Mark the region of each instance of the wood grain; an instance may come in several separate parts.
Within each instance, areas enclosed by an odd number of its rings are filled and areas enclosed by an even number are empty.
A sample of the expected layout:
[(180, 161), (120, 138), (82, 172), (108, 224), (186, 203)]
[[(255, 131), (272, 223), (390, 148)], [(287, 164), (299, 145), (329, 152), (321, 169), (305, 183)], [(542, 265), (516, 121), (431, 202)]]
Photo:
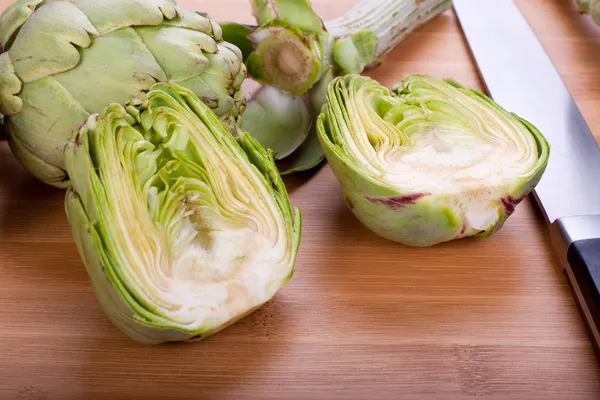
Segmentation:
[[(326, 164), (317, 171), (286, 178), (293, 203), (304, 211), (304, 232), (295, 276), (269, 304), (214, 337), (196, 344), (174, 344), (146, 347), (132, 343), (111, 324), (99, 308), (74, 245), (63, 209), (64, 192), (41, 185), (16, 162), (5, 144), (0, 145), (0, 399), (67, 399), (292, 398), (387, 399), (399, 397), (416, 399), (493, 398), (591, 399), (600, 397), (600, 369), (569, 290), (553, 254), (544, 222), (531, 198), (522, 203), (500, 232), (488, 240), (462, 240), (425, 249), (412, 249), (381, 239), (359, 224), (343, 203), (335, 178)], [(600, 135), (600, 28), (576, 12), (574, 1), (520, 0), (519, 5), (542, 40), (595, 134)], [(483, 88), (454, 15), (450, 10), (414, 33), (396, 48), (383, 65), (368, 74), (389, 86), (414, 72), (453, 77), (472, 87)], [(247, 0), (179, 1), (190, 9), (206, 11), (219, 20), (252, 21)], [(354, 1), (312, 0), (325, 19), (343, 13)], [(10, 2), (0, 0), (0, 10)]]

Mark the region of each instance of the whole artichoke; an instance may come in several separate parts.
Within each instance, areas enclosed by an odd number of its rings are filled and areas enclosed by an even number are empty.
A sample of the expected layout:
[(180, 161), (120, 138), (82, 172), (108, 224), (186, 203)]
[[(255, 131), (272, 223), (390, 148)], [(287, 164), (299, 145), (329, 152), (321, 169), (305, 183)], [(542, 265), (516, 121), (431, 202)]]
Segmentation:
[(191, 90), (225, 122), (232, 124), (245, 108), (245, 99), (240, 89), (246, 73), (240, 49), (224, 41), (219, 25), (205, 17), (177, 6), (175, 0), (79, 0), (63, 1), (17, 0), (0, 15), (0, 43), (3, 52), (0, 56), (0, 111), (5, 117), (5, 134), (16, 157), (30, 172), (45, 183), (62, 188), (71, 186), (65, 170), (63, 150), (66, 142), (91, 114), (100, 112), (111, 103), (125, 104), (134, 98), (142, 97), (155, 82), (176, 83)]
[(340, 182), (346, 202), (353, 213), (365, 226), (382, 237), (408, 245), (423, 247), (470, 236), (487, 237), (500, 229), (522, 199), (528, 195), (540, 180), (545, 170), (550, 152), (549, 144), (541, 133), (527, 121), (508, 111), (480, 92), (466, 88), (454, 80), (441, 80), (421, 75), (409, 75), (391, 91), (369, 77), (349, 75), (334, 79), (329, 86), (326, 105), (318, 119), (318, 137), (334, 174)]

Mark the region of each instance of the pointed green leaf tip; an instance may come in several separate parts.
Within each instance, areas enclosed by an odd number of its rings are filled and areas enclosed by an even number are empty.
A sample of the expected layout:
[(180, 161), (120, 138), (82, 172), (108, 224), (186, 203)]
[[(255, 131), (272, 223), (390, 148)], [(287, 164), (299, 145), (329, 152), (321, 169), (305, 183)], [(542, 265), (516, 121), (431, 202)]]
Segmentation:
[(421, 75), (410, 75), (391, 91), (370, 78), (356, 75), (334, 78), (328, 89), (327, 102), (318, 118), (317, 133), (327, 159), (355, 216), (369, 229), (381, 236), (403, 244), (422, 247), (470, 236), (486, 237), (500, 229), (522, 199), (527, 196), (539, 181), (546, 168), (550, 149), (543, 135), (530, 123), (505, 110), (491, 99), (476, 90), (465, 88), (455, 80), (441, 80)]
[(155, 84), (145, 97), (126, 106), (111, 104), (103, 115), (92, 115), (67, 146), (65, 153), (66, 168), (72, 180), (72, 188), (67, 191), (66, 208), (74, 239), (103, 310), (121, 331), (135, 341), (150, 344), (172, 341), (198, 340), (212, 335), (269, 301), (292, 276), (301, 233), (301, 212), (292, 209), (286, 190), (271, 155), (251, 136), (241, 132), (237, 138), (231, 135), (214, 112), (189, 90), (176, 85)]
[(319, 16), (313, 9), (310, 0), (253, 0), (252, 3), (255, 17), (259, 25), (265, 25), (275, 20), (282, 21), (294, 26), (306, 33), (320, 34), (325, 32), (323, 22)]

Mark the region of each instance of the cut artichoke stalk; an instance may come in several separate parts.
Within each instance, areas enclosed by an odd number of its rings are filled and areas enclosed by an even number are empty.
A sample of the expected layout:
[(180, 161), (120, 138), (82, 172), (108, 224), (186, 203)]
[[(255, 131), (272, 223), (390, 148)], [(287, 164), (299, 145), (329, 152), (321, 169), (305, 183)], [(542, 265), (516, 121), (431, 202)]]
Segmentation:
[(0, 15), (0, 47), (4, 50), (0, 57), (0, 112), (6, 116), (5, 132), (11, 148), (17, 158), (30, 172), (45, 183), (62, 188), (71, 184), (65, 171), (63, 150), (72, 133), (82, 125), (91, 113), (99, 113), (111, 103), (125, 104), (132, 99), (142, 97), (155, 82), (171, 82), (189, 88), (234, 130), (247, 103), (240, 87), (247, 74), (240, 49), (222, 40), (221, 26), (205, 17), (178, 7), (174, 0), (89, 0), (63, 1), (17, 0)]
[[(324, 159), (314, 130), (316, 118), (324, 103), (318, 100), (325, 98), (320, 94), (335, 76), (362, 73), (366, 68), (373, 67), (382, 62), (386, 55), (413, 30), (450, 7), (450, 0), (362, 0), (342, 16), (324, 23), (313, 10), (308, 0), (252, 0), (253, 7), (258, 26), (253, 28), (248, 26), (229, 23), (222, 24), (225, 39), (244, 49), (244, 56), (250, 77), (262, 84), (277, 87), (279, 91), (271, 91), (271, 104), (293, 104), (294, 96), (305, 95), (309, 100), (312, 125), (309, 136), (299, 124), (296, 129), (275, 129), (278, 124), (268, 124), (259, 132), (256, 127), (266, 125), (258, 123), (275, 117), (281, 109), (253, 106), (254, 101), (262, 102), (260, 98), (250, 98), (248, 108), (260, 108), (261, 116), (256, 110), (243, 118), (244, 128), (257, 137), (260, 143), (267, 147), (273, 142), (281, 143), (285, 140), (277, 138), (285, 135), (289, 147), (280, 153), (289, 155), (288, 159), (280, 158), (278, 165), (282, 174), (306, 170), (316, 166)], [(288, 119), (303, 120), (308, 107), (288, 107), (285, 111)]]
[(249, 134), (241, 132), (234, 138), (211, 109), (186, 88), (161, 83), (153, 86), (143, 101), (135, 101), (125, 107), (119, 104), (111, 104), (102, 116), (92, 115), (65, 148), (66, 168), (73, 182), (66, 195), (66, 209), (75, 241), (103, 310), (121, 331), (137, 342), (153, 344), (169, 341), (188, 341), (206, 338), (253, 311), (272, 298), (292, 276), (301, 233), (301, 212), (296, 209), (293, 215), (287, 192), (270, 154)]
[(329, 87), (326, 104), (317, 122), (318, 137), (333, 172), (339, 181), (347, 204), (359, 221), (380, 236), (406, 245), (422, 247), (470, 236), (486, 237), (500, 229), (522, 199), (527, 196), (539, 181), (546, 168), (550, 150), (547, 141), (535, 127), (515, 114), (508, 112), (489, 98), (475, 90), (465, 88), (453, 80), (439, 80), (428, 76), (410, 75), (391, 92), (371, 78), (354, 75), (335, 78)]
[(301, 95), (305, 93), (316, 83), (324, 69), (324, 59), (328, 55), (323, 47), (327, 40), (327, 36), (321, 19), (313, 10), (309, 0), (252, 0), (253, 11), (259, 27), (247, 37), (254, 43), (255, 50), (247, 57), (246, 63), (249, 75), (259, 82), (278, 88), (292, 94)]

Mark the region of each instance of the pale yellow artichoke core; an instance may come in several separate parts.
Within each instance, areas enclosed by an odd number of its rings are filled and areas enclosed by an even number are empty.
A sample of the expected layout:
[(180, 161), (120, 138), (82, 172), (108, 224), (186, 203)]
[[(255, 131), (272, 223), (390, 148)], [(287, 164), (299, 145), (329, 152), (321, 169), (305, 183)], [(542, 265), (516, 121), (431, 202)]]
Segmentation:
[[(408, 190), (421, 191), (426, 189), (438, 193), (452, 193), (476, 191), (483, 187), (496, 187), (500, 189), (520, 176), (527, 176), (538, 162), (539, 156), (535, 138), (513, 118), (488, 106), (473, 96), (467, 96), (447, 84), (431, 81), (428, 88), (423, 88), (418, 103), (411, 99), (409, 105), (405, 99), (383, 96), (366, 86), (358, 89), (353, 95), (356, 100), (345, 103), (352, 118), (352, 128), (342, 133), (347, 135), (348, 154), (367, 167), (371, 174), (390, 184)], [(385, 107), (387, 116), (378, 110), (383, 102), (390, 105)], [(395, 107), (403, 109), (401, 113), (394, 112)]]

